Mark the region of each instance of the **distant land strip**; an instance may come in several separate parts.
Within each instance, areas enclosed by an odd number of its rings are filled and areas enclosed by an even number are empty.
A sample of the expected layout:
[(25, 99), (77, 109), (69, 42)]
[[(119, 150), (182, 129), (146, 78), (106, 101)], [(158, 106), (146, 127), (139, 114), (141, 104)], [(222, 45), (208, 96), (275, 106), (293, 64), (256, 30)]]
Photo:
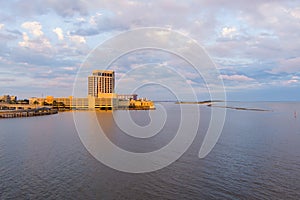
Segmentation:
[(239, 107), (225, 106), (221, 106), (209, 104), (209, 105), (206, 106), (213, 107), (224, 108), (238, 110), (253, 111), (260, 111), (269, 112), (273, 110), (270, 110), (265, 109), (253, 108), (249, 108)]
[(251, 111), (260, 111), (269, 112), (273, 110), (271, 110), (256, 108), (250, 108), (240, 107), (226, 106), (214, 105), (213, 103), (221, 102), (225, 102), (226, 101), (218, 100), (208, 100), (206, 101), (193, 102), (183, 101), (178, 101), (174, 103), (179, 104), (204, 104), (210, 107), (214, 107), (230, 109), (238, 110)]
[(225, 102), (222, 100), (209, 100), (205, 101), (194, 102), (186, 101), (178, 101), (174, 103), (178, 104), (209, 104), (219, 102)]

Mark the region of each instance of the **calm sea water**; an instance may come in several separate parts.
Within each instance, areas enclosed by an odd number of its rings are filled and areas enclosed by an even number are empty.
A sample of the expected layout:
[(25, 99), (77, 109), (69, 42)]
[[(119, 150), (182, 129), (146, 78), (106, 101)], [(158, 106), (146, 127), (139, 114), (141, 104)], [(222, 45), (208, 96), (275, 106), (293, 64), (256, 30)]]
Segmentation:
[[(198, 159), (198, 153), (208, 126), (210, 118), (210, 107), (199, 105), (201, 118), (198, 133), (192, 145), (177, 161), (165, 168), (154, 172), (138, 174), (131, 174), (117, 171), (102, 164), (98, 161), (86, 150), (78, 136), (74, 123), (72, 112), (60, 113), (56, 115), (28, 118), (0, 119), (0, 199), (300, 199), (300, 103), (268, 102), (251, 103), (229, 102), (230, 105), (252, 108), (259, 108), (271, 110), (264, 112), (227, 109), (226, 121), (221, 136), (214, 148), (208, 156), (202, 159)], [(97, 112), (97, 118), (105, 130), (108, 137), (111, 141), (124, 149), (135, 152), (144, 152), (153, 151), (166, 145), (174, 137), (180, 121), (180, 106), (172, 103), (162, 103), (168, 116), (164, 129), (159, 134), (147, 139), (139, 139), (131, 137), (125, 134), (114, 124), (111, 112)], [(150, 122), (149, 113), (154, 111), (131, 111), (132, 119), (141, 126), (145, 126)], [(93, 113), (89, 112), (79, 112), (87, 121)], [(181, 109), (189, 109), (189, 105), (183, 105)], [(191, 108), (189, 112), (196, 112)], [(294, 114), (295, 110), (298, 116)]]

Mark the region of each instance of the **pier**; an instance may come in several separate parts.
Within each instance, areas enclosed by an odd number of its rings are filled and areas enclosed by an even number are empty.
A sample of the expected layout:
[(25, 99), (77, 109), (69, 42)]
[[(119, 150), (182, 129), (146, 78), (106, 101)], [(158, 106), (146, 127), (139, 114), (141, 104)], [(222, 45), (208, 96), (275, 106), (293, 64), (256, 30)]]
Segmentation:
[(55, 109), (47, 108), (37, 108), (35, 109), (28, 109), (8, 110), (0, 110), (0, 118), (10, 118), (25, 117), (40, 116), (47, 115), (56, 114), (59, 112)]

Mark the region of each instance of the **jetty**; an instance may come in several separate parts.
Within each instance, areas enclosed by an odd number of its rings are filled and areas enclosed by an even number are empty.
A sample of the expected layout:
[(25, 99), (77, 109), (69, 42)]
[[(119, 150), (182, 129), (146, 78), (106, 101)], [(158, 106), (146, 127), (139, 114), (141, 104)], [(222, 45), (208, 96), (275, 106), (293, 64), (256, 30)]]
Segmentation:
[(34, 106), (25, 105), (15, 104), (0, 104), (0, 118), (9, 118), (24, 117), (41, 116), (46, 115), (57, 114), (58, 112), (58, 110), (50, 107), (44, 107), (38, 106), (40, 107)]

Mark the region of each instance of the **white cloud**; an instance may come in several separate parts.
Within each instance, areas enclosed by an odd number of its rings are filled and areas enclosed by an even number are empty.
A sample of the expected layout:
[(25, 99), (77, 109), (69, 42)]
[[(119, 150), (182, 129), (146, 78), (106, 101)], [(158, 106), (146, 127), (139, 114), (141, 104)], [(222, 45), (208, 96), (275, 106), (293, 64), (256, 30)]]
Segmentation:
[(43, 37), (41, 37), (37, 39), (31, 40), (26, 32), (24, 32), (23, 35), (23, 41), (19, 42), (19, 46), (22, 47), (24, 47), (32, 49), (36, 51), (43, 51), (52, 47), (50, 42), (47, 38)]
[(223, 80), (238, 81), (254, 81), (254, 79), (246, 76), (244, 75), (221, 75), (218, 77), (223, 79)]
[(300, 81), (298, 80), (292, 79), (288, 81), (289, 84), (294, 83), (298, 83)]
[(71, 41), (77, 44), (85, 44), (86, 42), (85, 38), (83, 36), (75, 35), (68, 35), (68, 36), (70, 40)]
[(52, 47), (50, 42), (47, 38), (43, 38), (41, 39), (42, 45), (43, 47), (47, 48), (51, 48)]
[(23, 41), (18, 43), (20, 44), (19, 45), (22, 47), (26, 47), (30, 44), (28, 44), (29, 42), (29, 38), (27, 34), (28, 33), (23, 32)]
[(224, 27), (221, 32), (222, 36), (226, 38), (233, 38), (237, 33), (237, 29), (234, 27)]
[(96, 15), (90, 17), (89, 23), (92, 25), (95, 25), (93, 26), (97, 25), (97, 21), (100, 16), (103, 14), (99, 13), (96, 13)]
[(290, 12), (291, 16), (297, 19), (300, 19), (300, 7), (290, 10)]
[(85, 18), (81, 17), (79, 17), (75, 19), (79, 22), (85, 22), (86, 21)]
[(59, 40), (64, 40), (64, 36), (63, 32), (61, 28), (58, 27), (52, 30), (54, 31), (52, 32), (56, 33), (57, 36)]
[(293, 76), (288, 80), (286, 80), (281, 83), (284, 85), (293, 85), (299, 83), (300, 83), (300, 77), (298, 76)]
[(290, 85), (299, 83), (299, 80), (295, 79), (289, 79), (291, 80), (283, 81), (282, 84), (285, 85)]
[(186, 83), (190, 85), (197, 85), (197, 83), (189, 79), (185, 81), (187, 82)]
[(39, 22), (33, 21), (31, 22), (25, 22), (22, 24), (22, 28), (24, 28), (28, 30), (29, 30), (30, 33), (34, 36), (39, 37), (43, 35), (44, 34), (42, 30), (42, 26)]
[(70, 67), (63, 67), (64, 70), (69, 71), (73, 71), (77, 68), (76, 67), (72, 67), (68, 66)]

